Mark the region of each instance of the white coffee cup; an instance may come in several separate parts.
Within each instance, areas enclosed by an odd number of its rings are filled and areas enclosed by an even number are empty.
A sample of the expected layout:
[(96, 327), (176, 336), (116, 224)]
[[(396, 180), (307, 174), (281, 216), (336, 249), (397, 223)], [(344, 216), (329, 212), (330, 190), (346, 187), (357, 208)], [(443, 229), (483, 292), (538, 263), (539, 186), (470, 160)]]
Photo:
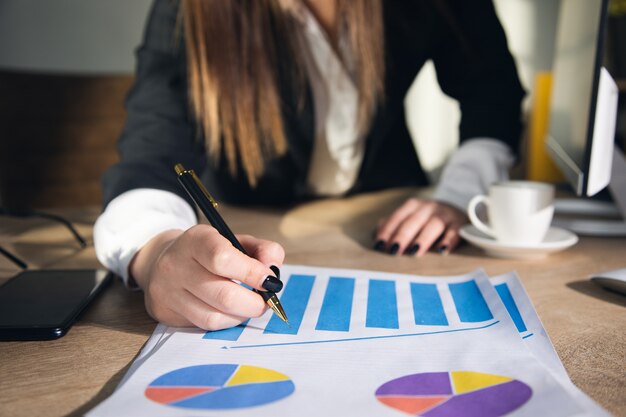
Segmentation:
[[(527, 245), (534, 245), (542, 242), (550, 226), (554, 211), (554, 188), (551, 184), (529, 181), (507, 181), (494, 184), (489, 187), (489, 196), (481, 195), (475, 196), (470, 202), (468, 208), (468, 215), (472, 223), (476, 228), (500, 242), (508, 244)], [(476, 208), (483, 203), (487, 209), (489, 224), (484, 223), (476, 214)]]

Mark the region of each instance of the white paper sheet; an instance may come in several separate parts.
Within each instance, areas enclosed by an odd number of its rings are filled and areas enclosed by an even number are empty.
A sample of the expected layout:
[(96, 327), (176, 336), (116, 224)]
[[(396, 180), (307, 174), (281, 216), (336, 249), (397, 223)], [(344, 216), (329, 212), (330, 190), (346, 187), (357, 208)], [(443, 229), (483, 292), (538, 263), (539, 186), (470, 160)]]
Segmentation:
[[(454, 277), (425, 277), (369, 271), (284, 266), (282, 272), (286, 285), (280, 296), (291, 323), (290, 328), (284, 325), (268, 311), (263, 317), (226, 331), (213, 332), (185, 329), (160, 329), (154, 341), (146, 345), (137, 366), (133, 366), (122, 386), (107, 400), (90, 412), (89, 416), (147, 415), (155, 416), (398, 416), (407, 414), (431, 417), (458, 415), (490, 417), (502, 415), (529, 416), (545, 415), (560, 416), (607, 415), (592, 402), (580, 400), (579, 394), (564, 386), (531, 351), (528, 339), (523, 339), (488, 277), (481, 271)], [(532, 304), (519, 301), (518, 307), (530, 330)], [(514, 288), (514, 279), (502, 280)]]

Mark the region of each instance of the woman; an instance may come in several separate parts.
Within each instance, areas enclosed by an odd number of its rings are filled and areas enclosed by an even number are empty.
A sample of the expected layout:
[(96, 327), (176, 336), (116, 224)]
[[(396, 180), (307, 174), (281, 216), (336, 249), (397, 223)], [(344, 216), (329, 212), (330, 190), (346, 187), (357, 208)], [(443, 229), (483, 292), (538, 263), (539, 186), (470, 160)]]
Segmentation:
[(461, 144), (444, 171), (433, 200), (410, 199), (378, 224), (373, 248), (391, 253), (421, 256), (431, 248), (445, 254), (458, 244), (458, 229), (465, 223), (464, 207), (473, 195), (484, 192), (489, 183), (506, 177), (520, 133), (520, 104), (523, 94), (503, 32), (490, 0), (435, 0), (181, 0), (156, 0), (138, 54), (137, 80), (127, 99), (128, 118), (119, 146), (122, 161), (108, 170), (103, 179), (105, 209), (95, 225), (96, 252), (102, 263), (145, 291), (146, 308), (154, 318), (171, 325), (218, 329), (232, 326), (264, 312), (262, 298), (224, 277), (236, 279), (260, 290), (277, 290), (280, 286), (269, 266), (283, 264), (284, 253), (279, 244), (239, 235), (250, 257), (241, 254), (208, 225), (198, 225), (193, 206), (177, 182), (171, 167), (178, 162), (197, 171), (218, 199), (237, 204), (289, 204), (317, 197), (346, 195), (398, 186), (427, 185), (405, 123), (403, 98), (425, 60), (433, 59), (442, 90), (459, 101), (462, 112), (460, 131)]

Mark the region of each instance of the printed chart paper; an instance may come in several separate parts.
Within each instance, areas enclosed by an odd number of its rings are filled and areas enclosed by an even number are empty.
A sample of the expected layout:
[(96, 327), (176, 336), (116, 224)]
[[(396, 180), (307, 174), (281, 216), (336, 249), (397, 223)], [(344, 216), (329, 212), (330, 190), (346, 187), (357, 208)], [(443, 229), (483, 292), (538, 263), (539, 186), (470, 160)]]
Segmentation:
[[(232, 329), (212, 332), (159, 327), (116, 392), (88, 415), (94, 416), (146, 415), (157, 416), (390, 416), (417, 415), (429, 417), (448, 416), (561, 416), (606, 415), (593, 402), (582, 400), (533, 354), (520, 334), (519, 319), (509, 313), (510, 307), (482, 271), (454, 277), (426, 277), (370, 271), (284, 266), (281, 272), (286, 284), (279, 296), (291, 322), (287, 326), (269, 312)], [(528, 329), (535, 331), (523, 302), (516, 306)], [(513, 289), (515, 280), (501, 281)], [(509, 289), (512, 298), (517, 291)]]

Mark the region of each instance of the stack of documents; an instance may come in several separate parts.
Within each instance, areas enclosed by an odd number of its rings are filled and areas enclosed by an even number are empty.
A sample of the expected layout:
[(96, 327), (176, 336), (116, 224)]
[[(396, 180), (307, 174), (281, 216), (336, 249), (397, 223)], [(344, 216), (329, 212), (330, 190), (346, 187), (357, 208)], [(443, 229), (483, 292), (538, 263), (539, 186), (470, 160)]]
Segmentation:
[(150, 415), (155, 416), (300, 416), (462, 416), (589, 416), (609, 415), (571, 383), (516, 273), (489, 278), (482, 270), (460, 276), (430, 277), (359, 270), (333, 269), (286, 265), (282, 269), (285, 286), (280, 298), (291, 323), (285, 324), (270, 312), (234, 328), (212, 332), (159, 325), (113, 395), (89, 413), (89, 417)]

